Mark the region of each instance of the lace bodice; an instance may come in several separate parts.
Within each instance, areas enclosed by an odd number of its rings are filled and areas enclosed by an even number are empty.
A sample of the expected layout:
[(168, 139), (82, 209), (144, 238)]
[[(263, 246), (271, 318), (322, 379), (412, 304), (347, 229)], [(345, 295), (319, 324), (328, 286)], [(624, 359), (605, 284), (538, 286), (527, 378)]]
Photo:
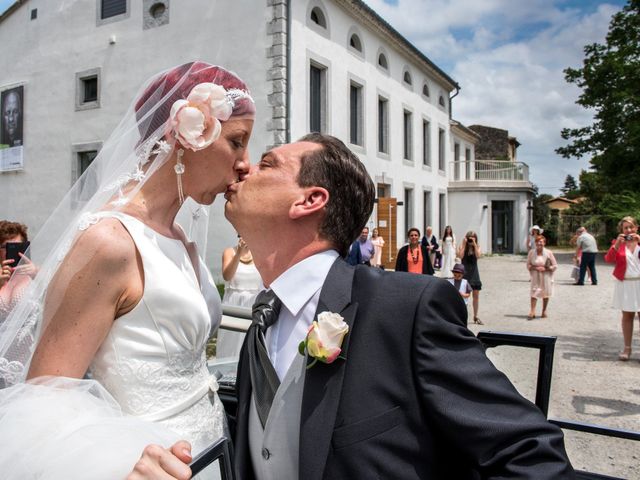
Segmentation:
[(202, 261), (198, 266), (201, 287), (184, 244), (179, 240), (166, 237), (154, 231), (135, 218), (119, 213), (109, 212), (108, 216), (118, 218), (131, 234), (141, 257), (144, 271), (144, 290), (141, 300), (131, 311), (117, 319), (93, 360), (89, 374), (104, 386), (118, 402), (125, 413), (164, 424), (191, 442), (195, 452), (220, 437), (223, 427), (223, 410), (216, 394), (217, 384), (207, 370), (205, 354), (206, 343), (221, 317), (220, 298)]

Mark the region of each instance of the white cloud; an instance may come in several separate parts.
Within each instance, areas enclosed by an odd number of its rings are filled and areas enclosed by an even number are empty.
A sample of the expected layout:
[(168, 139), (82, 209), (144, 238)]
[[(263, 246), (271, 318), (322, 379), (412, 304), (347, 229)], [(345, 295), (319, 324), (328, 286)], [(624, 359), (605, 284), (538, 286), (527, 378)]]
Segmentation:
[(467, 125), (483, 124), (506, 129), (523, 144), (518, 150), (519, 160), (530, 164), (532, 181), (540, 187), (541, 192), (557, 194), (567, 174), (578, 176), (581, 169), (588, 167), (588, 160), (564, 160), (554, 153), (555, 148), (565, 143), (560, 136), (561, 128), (583, 126), (591, 123), (592, 114), (574, 103), (581, 91), (564, 80), (563, 68), (580, 66), (584, 57), (583, 46), (595, 42), (603, 42), (612, 15), (620, 9), (620, 0), (614, 5), (601, 2), (595, 9), (585, 10), (595, 2), (578, 3), (583, 9), (565, 7), (562, 0), (530, 0), (526, 3), (502, 0), (399, 0), (397, 5), (390, 5), (381, 0), (367, 0), (368, 4), (404, 36), (455, 79), (462, 87), (460, 94), (454, 99), (453, 116)]

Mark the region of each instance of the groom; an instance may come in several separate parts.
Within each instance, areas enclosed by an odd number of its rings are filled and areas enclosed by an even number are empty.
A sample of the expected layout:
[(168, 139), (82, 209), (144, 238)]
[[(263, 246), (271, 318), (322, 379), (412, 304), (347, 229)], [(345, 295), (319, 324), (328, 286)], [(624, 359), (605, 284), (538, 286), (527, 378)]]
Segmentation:
[[(472, 479), (477, 478), (570, 479), (575, 477), (565, 453), (561, 431), (547, 422), (539, 410), (519, 395), (507, 379), (492, 366), (478, 340), (466, 328), (466, 309), (454, 287), (438, 278), (349, 266), (341, 259), (371, 214), (375, 188), (362, 163), (337, 138), (314, 133), (297, 142), (268, 151), (245, 179), (227, 191), (226, 215), (249, 245), (264, 282), (282, 305), (273, 325), (266, 330), (265, 345), (279, 384), (264, 419), (264, 390), (253, 391), (255, 365), (250, 330), (241, 353), (238, 371), (238, 406), (235, 442), (235, 468), (237, 480), (258, 479)], [(342, 315), (349, 329), (341, 345), (342, 353), (333, 363), (316, 362), (298, 353), (298, 346), (321, 311)], [(170, 450), (156, 450), (157, 457), (151, 459), (177, 478), (181, 472), (178, 457), (185, 462), (184, 443), (178, 443)]]

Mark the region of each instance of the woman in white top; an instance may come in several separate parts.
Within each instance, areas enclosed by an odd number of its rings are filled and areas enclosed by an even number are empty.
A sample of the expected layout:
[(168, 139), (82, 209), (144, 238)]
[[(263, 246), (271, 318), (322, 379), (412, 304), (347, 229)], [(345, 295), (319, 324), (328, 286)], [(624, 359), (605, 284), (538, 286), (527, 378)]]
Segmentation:
[[(206, 368), (205, 345), (221, 319), (220, 297), (196, 248), (206, 240), (208, 220), (206, 208), (218, 195), (233, 189), (235, 183), (249, 171), (247, 146), (256, 109), (243, 81), (225, 69), (200, 62), (191, 62), (155, 75), (145, 85), (96, 158), (32, 242), (32, 257), (41, 268), (27, 293), (9, 315), (0, 334), (0, 438), (11, 439), (0, 450), (0, 468), (3, 478), (123, 478), (133, 468), (145, 445), (156, 443), (169, 445), (178, 438), (189, 438), (194, 454), (221, 436), (225, 428), (225, 413), (216, 393), (217, 384)], [(190, 453), (183, 451), (180, 458), (189, 462)], [(34, 258), (37, 254), (47, 255), (40, 262)]]
[(447, 225), (444, 231), (440, 247), (442, 251), (441, 278), (453, 278), (453, 272), (452, 270), (455, 264), (456, 252), (457, 248), (455, 235), (453, 234), (451, 226)]
[(249, 248), (239, 235), (237, 247), (232, 247), (224, 249), (222, 260), (222, 276), (226, 283), (222, 302), (226, 305), (237, 306), (251, 308), (257, 295), (264, 287), (259, 273), (255, 265)]

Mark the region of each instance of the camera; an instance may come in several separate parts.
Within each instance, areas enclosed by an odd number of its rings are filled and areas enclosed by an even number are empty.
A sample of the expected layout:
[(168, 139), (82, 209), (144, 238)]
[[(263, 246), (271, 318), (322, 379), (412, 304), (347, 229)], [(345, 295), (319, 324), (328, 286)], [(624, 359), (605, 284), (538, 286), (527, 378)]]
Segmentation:
[(629, 241), (633, 240), (634, 236), (630, 234), (624, 236), (625, 241)]

